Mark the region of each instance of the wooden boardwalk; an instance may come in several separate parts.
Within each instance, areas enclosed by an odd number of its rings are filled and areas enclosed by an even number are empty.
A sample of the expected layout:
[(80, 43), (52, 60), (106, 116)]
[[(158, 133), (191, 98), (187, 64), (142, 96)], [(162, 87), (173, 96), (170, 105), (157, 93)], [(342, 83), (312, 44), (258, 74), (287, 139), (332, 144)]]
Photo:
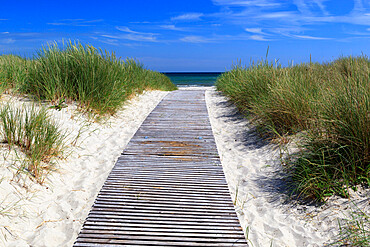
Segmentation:
[(219, 158), (208, 116), (204, 94), (204, 90), (179, 90), (170, 93), (164, 98), (145, 120), (120, 157), (101, 190), (76, 241), (74, 246), (115, 246), (119, 245), (128, 246), (247, 246), (246, 240), (235, 212)]

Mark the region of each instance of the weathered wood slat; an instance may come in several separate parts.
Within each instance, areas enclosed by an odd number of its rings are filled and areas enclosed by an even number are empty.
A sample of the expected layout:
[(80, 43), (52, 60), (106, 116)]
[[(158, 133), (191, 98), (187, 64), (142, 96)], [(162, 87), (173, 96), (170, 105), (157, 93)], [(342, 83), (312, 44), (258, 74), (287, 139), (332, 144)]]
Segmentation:
[(181, 237), (200, 238), (204, 238), (205, 236), (208, 238), (221, 238), (236, 239), (240, 238), (243, 233), (241, 232), (232, 234), (228, 233), (215, 233), (207, 232), (206, 234), (198, 233), (182, 233), (170, 232), (146, 231), (140, 230), (142, 231), (131, 231), (127, 230), (125, 231), (114, 229), (116, 230), (109, 230), (101, 229), (103, 230), (88, 229), (84, 229), (80, 232), (87, 235), (87, 234), (91, 235), (92, 234), (97, 234), (112, 235), (110, 234), (119, 235), (123, 235), (130, 234), (128, 235), (147, 236), (154, 236), (175, 237)]
[[(145, 185), (153, 187), (166, 185), (167, 186), (173, 185), (174, 187), (187, 188), (191, 189), (194, 188), (201, 186), (209, 188), (215, 188), (217, 189), (221, 187), (220, 184), (208, 183), (203, 182), (199, 181), (200, 182), (194, 182), (186, 184), (177, 183), (176, 181), (164, 181), (166, 182), (160, 181), (149, 181), (151, 180), (143, 181), (135, 181), (137, 180), (130, 181), (127, 179), (124, 181), (118, 181), (120, 180), (113, 181), (113, 180), (105, 182), (105, 184), (113, 185), (113, 184), (118, 186), (121, 188), (126, 188), (130, 186)], [(162, 182), (159, 185), (158, 182)]]
[(139, 192), (146, 193), (150, 192), (152, 194), (164, 194), (169, 193), (179, 195), (185, 194), (188, 195), (196, 195), (208, 197), (223, 197), (230, 198), (229, 192), (227, 188), (221, 189), (211, 189), (195, 187), (190, 189), (189, 188), (177, 187), (176, 188), (170, 187), (162, 187), (141, 185), (137, 186), (131, 186), (133, 185), (123, 187), (119, 186), (104, 185), (101, 191), (103, 193), (112, 193), (110, 194), (118, 193), (120, 194), (124, 192), (128, 194), (131, 193), (135, 193)]
[(125, 246), (136, 246), (134, 247), (143, 246), (192, 246), (196, 247), (211, 246), (215, 247), (218, 246), (227, 247), (234, 246), (232, 247), (242, 246), (246, 246), (246, 244), (244, 243), (232, 243), (232, 245), (229, 243), (210, 243), (190, 242), (170, 241), (166, 240), (166, 242), (160, 241), (156, 241), (150, 240), (150, 242), (141, 240), (120, 240), (114, 241), (114, 244), (107, 243), (107, 242), (103, 240), (99, 240), (99, 243), (96, 243), (94, 238), (84, 238), (85, 243), (77, 243), (73, 246), (83, 247), (81, 246), (88, 246), (92, 247), (96, 246), (113, 247), (117, 247), (117, 244)]
[[(148, 213), (153, 214), (169, 214), (173, 215), (173, 214), (194, 215), (201, 215), (205, 216), (208, 215), (212, 216), (229, 215), (233, 215), (233, 211), (211, 212), (206, 211), (200, 212), (184, 211), (180, 212), (175, 210), (165, 209), (167, 210), (152, 210), (142, 209), (139, 214), (144, 214)], [(133, 214), (137, 213), (137, 209), (122, 209), (100, 208), (96, 208), (91, 211), (91, 213), (95, 212), (100, 212), (116, 214), (133, 213)]]
[(145, 120), (117, 161), (99, 193), (79, 235), (74, 246), (210, 246), (248, 246), (236, 215), (219, 158), (209, 119), (204, 97), (204, 90), (179, 90), (168, 94)]
[(208, 225), (203, 224), (199, 225), (191, 225), (181, 224), (181, 222), (173, 222), (171, 225), (171, 222), (166, 222), (162, 224), (152, 224), (148, 223), (143, 225), (144, 224), (128, 223), (130, 224), (125, 223), (111, 222), (91, 222), (87, 221), (84, 226), (92, 227), (95, 229), (99, 229), (112, 228), (118, 228), (122, 229), (126, 227), (131, 228), (143, 228), (141, 229), (149, 228), (154, 230), (152, 231), (167, 229), (170, 231), (176, 230), (179, 231), (215, 231), (219, 232), (232, 231), (236, 231), (240, 232), (242, 229), (239, 224), (228, 224), (227, 226), (223, 225), (214, 225), (216, 224)]
[(87, 230), (101, 230), (99, 229), (106, 230), (111, 229), (115, 230), (119, 229), (121, 231), (134, 231), (155, 232), (159, 232), (182, 233), (203, 233), (226, 234), (238, 234), (236, 235), (244, 234), (238, 229), (230, 230), (229, 228), (225, 229), (226, 230), (220, 229), (204, 229), (203, 227), (199, 229), (187, 228), (178, 228), (178, 226), (172, 226), (162, 227), (158, 228), (156, 225), (152, 225), (144, 227), (141, 225), (129, 225), (131, 226), (119, 225), (112, 224), (110, 225), (86, 225), (85, 228)]

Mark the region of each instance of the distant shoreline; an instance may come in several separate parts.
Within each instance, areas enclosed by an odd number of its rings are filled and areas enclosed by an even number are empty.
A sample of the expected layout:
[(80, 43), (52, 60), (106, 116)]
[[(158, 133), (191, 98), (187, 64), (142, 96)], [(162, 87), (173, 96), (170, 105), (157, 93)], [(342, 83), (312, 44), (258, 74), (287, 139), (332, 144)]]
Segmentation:
[(177, 86), (214, 86), (218, 77), (224, 72), (162, 72), (163, 74), (169, 78), (170, 78), (171, 82)]
[(226, 72), (159, 72), (166, 75), (175, 75), (179, 74), (196, 75), (211, 75), (216, 74), (220, 75)]

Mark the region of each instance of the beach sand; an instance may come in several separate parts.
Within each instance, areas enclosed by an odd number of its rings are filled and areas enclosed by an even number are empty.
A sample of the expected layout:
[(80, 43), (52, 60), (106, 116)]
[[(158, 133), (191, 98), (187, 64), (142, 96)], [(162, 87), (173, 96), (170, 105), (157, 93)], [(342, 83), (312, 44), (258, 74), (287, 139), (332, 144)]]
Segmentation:
[[(76, 106), (71, 105), (61, 111), (51, 110), (54, 119), (61, 124), (61, 127), (69, 133), (69, 143), (74, 142), (77, 135), (81, 133), (76, 145), (70, 145), (69, 150), (72, 154), (65, 160), (61, 160), (57, 166), (58, 170), (49, 174), (43, 186), (31, 181), (25, 174), (14, 177), (15, 172), (14, 165), (14, 154), (10, 153), (6, 147), (1, 148), (0, 167), (1, 180), (0, 187), (0, 204), (3, 210), (0, 216), (0, 246), (38, 246), (72, 246), (85, 219), (98, 193), (120, 154), (136, 131), (147, 116), (167, 93), (159, 91), (149, 91), (132, 99), (113, 117), (109, 119), (108, 123), (100, 124), (92, 122), (87, 122), (88, 118), (76, 112)], [(19, 99), (13, 103), (22, 104)], [(7, 155), (5, 161), (3, 155)]]
[[(110, 124), (87, 123), (86, 117), (76, 112), (76, 106), (71, 105), (61, 111), (51, 111), (55, 120), (59, 121), (64, 129), (70, 132), (70, 142), (74, 142), (74, 138), (81, 133), (76, 146), (70, 145), (71, 156), (59, 162), (58, 170), (49, 175), (43, 186), (35, 183), (23, 174), (14, 177), (16, 163), (14, 153), (10, 152), (5, 146), (0, 148), (0, 173), (2, 177), (0, 185), (0, 204), (2, 208), (0, 218), (0, 245), (9, 246), (72, 246), (97, 194), (120, 154), (145, 118), (167, 93), (158, 91), (149, 91), (132, 99), (117, 115), (109, 120)], [(284, 182), (280, 177), (279, 149), (272, 144), (262, 141), (245, 118), (238, 114), (234, 106), (212, 87), (206, 87), (206, 101), (215, 138), (225, 174), (240, 221), (252, 246), (297, 246), (322, 246), (332, 240), (337, 233), (337, 219), (348, 215), (352, 201), (334, 196), (324, 206), (303, 205), (289, 199), (284, 189)], [(364, 210), (369, 210), (369, 190), (360, 190), (351, 198)], [(180, 90), (191, 90), (200, 88), (187, 87)], [(20, 103), (19, 98), (16, 103)]]
[[(206, 94), (206, 99), (213, 131), (223, 167), (232, 197), (236, 205), (236, 209), (242, 226), (245, 231), (251, 246), (324, 246), (334, 242), (339, 232), (338, 220), (344, 223), (343, 219), (348, 219), (351, 212), (360, 209), (370, 215), (370, 190), (360, 188), (356, 193), (352, 191), (350, 200), (333, 195), (324, 205), (313, 205), (309, 203), (300, 203), (289, 198), (289, 192), (281, 172), (280, 154), (287, 151), (294, 152), (293, 146), (285, 148), (288, 150), (280, 150), (278, 146), (262, 140), (248, 120), (238, 113), (236, 108), (223, 96), (213, 89), (209, 89)], [(357, 205), (358, 209), (353, 204)]]

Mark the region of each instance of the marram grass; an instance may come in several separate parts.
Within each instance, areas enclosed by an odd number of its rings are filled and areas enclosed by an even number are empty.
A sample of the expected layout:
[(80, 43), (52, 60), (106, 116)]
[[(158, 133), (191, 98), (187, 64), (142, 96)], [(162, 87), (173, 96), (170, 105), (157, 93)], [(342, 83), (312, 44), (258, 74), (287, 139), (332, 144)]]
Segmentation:
[(217, 89), (225, 93), (238, 107), (242, 112), (252, 117), (259, 126), (273, 135), (284, 136), (303, 132), (302, 149), (296, 156), (293, 164), (287, 167), (292, 179), (291, 185), (294, 191), (302, 196), (322, 200), (326, 197), (335, 193), (347, 196), (347, 188), (360, 184), (370, 184), (370, 59), (364, 55), (359, 57), (344, 57), (327, 64), (308, 63), (285, 68), (277, 64), (273, 64), (263, 61), (249, 67), (235, 66), (232, 70), (221, 75), (216, 82)]
[[(50, 44), (39, 50), (32, 60), (13, 55), (0, 55), (0, 94), (7, 93), (26, 95), (30, 98), (40, 101), (49, 101), (54, 104), (53, 108), (59, 110), (66, 106), (64, 102), (76, 101), (82, 110), (91, 113), (95, 116), (112, 115), (132, 96), (145, 90), (175, 90), (176, 86), (165, 75), (144, 68), (144, 66), (133, 59), (122, 60), (116, 57), (114, 53), (77, 42), (70, 41), (60, 46), (56, 43)], [(65, 144), (65, 134), (61, 132), (57, 124), (53, 121), (45, 108), (38, 109), (34, 107), (26, 108), (16, 108), (10, 105), (5, 105), (0, 110), (0, 133), (1, 141), (12, 147), (16, 146), (20, 148), (27, 157), (24, 168), (39, 182), (43, 180), (46, 172), (52, 168), (54, 159), (62, 154)]]
[(130, 97), (145, 90), (175, 90), (176, 86), (171, 82), (169, 78), (162, 74), (151, 70), (145, 69), (143, 65), (133, 59), (122, 60), (116, 57), (114, 53), (77, 42), (68, 41), (60, 47), (57, 43), (49, 44), (38, 51), (33, 59), (25, 59), (18, 56), (10, 55), (6, 55), (0, 56), (0, 92), (9, 91), (13, 93), (26, 94), (38, 100), (47, 100), (53, 102), (58, 102), (62, 100), (79, 102), (81, 108), (98, 115), (114, 114), (124, 103)]
[(24, 163), (25, 167), (18, 168), (27, 170), (38, 182), (42, 183), (45, 176), (48, 171), (52, 170), (56, 157), (61, 157), (65, 148), (65, 142), (66, 134), (61, 131), (57, 123), (52, 120), (46, 108), (37, 108), (33, 105), (29, 106), (16, 107), (9, 103), (0, 108), (0, 141), (9, 145), (10, 148), (16, 146), (26, 155), (26, 159)]
[(30, 63), (30, 61), (15, 55), (4, 55), (0, 57), (0, 94), (12, 88), (16, 90), (19, 85), (26, 81), (27, 77), (27, 68)]
[(176, 88), (168, 78), (157, 72), (150, 71), (146, 69), (139, 63), (132, 59), (127, 59), (125, 62), (117, 58), (114, 53), (101, 50), (89, 45), (83, 45), (79, 43), (68, 42), (62, 49), (56, 44), (45, 46), (38, 52), (35, 61), (28, 67), (28, 78), (21, 88), (23, 92), (36, 96), (39, 100), (45, 100), (56, 101), (64, 98), (70, 100), (78, 101), (83, 107), (101, 115), (104, 114), (114, 114), (130, 96), (136, 93), (140, 93), (146, 89), (151, 89), (174, 90)]

